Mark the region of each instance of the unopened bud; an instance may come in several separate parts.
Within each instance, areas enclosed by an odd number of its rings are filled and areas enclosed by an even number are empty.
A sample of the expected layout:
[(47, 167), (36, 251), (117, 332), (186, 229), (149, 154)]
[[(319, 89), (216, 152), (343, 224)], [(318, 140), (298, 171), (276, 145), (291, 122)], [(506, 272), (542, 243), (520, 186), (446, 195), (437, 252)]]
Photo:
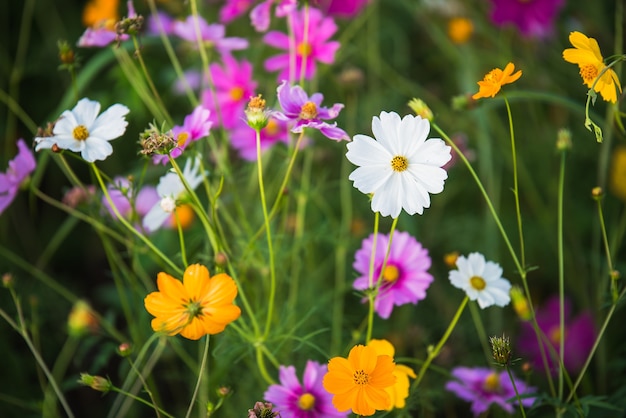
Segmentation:
[(88, 386), (97, 391), (103, 392), (105, 393), (111, 390), (113, 387), (112, 383), (106, 378), (99, 376), (93, 376), (85, 373), (81, 373), (80, 378), (78, 382), (83, 385)]
[(492, 348), (492, 352), (493, 358), (498, 365), (504, 366), (510, 363), (511, 355), (511, 348), (510, 339), (504, 335), (501, 337), (490, 337), (490, 341)]
[(117, 349), (118, 354), (123, 357), (127, 357), (131, 355), (132, 353), (132, 348), (130, 344), (125, 342), (119, 345)]
[(510, 294), (513, 308), (520, 319), (527, 321), (531, 319), (532, 315), (529, 304), (526, 298), (522, 289), (517, 286), (513, 286), (510, 290)]
[(2, 283), (5, 288), (12, 288), (14, 284), (14, 279), (12, 274), (10, 273), (4, 273), (2, 277)]
[(593, 199), (598, 201), (601, 199), (602, 199), (604, 192), (602, 188), (598, 186), (592, 189), (591, 194)]
[(266, 109), (266, 102), (259, 93), (259, 96), (251, 97), (246, 109), (245, 112), (247, 119), (248, 125), (257, 131), (259, 131), (267, 126), (269, 119), (269, 113)]
[(217, 390), (217, 395), (222, 398), (224, 398), (230, 395), (232, 392), (230, 388), (225, 386), (220, 386)]
[(566, 151), (572, 149), (571, 132), (567, 129), (563, 128), (558, 131), (556, 144), (557, 150), (562, 151)]
[(454, 252), (446, 253), (444, 256), (444, 263), (450, 268), (455, 268), (456, 266), (456, 262), (459, 256), (459, 252), (457, 251), (452, 251)]
[(409, 101), (408, 106), (414, 111), (416, 115), (420, 116), (425, 119), (432, 121), (434, 117), (432, 111), (424, 101), (420, 99), (414, 98)]
[(81, 336), (98, 329), (98, 320), (93, 314), (91, 308), (88, 303), (82, 300), (78, 300), (73, 306), (68, 319), (68, 330), (70, 335), (75, 336)]

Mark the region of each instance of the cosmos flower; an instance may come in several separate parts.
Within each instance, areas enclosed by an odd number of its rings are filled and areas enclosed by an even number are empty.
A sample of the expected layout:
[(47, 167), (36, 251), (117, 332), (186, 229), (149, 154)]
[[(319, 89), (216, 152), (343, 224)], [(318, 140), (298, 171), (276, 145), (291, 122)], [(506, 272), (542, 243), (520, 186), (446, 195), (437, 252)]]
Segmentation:
[(6, 173), (0, 173), (0, 215), (11, 204), (17, 194), (20, 186), (34, 170), (36, 166), (36, 162), (32, 152), (23, 139), (18, 139), (17, 146), (18, 151), (16, 156), (8, 163), (8, 167)]
[(207, 334), (216, 334), (222, 332), (229, 323), (240, 317), (241, 309), (232, 303), (237, 295), (237, 286), (231, 277), (223, 273), (210, 277), (208, 269), (204, 266), (199, 264), (193, 264), (186, 268), (181, 281), (163, 272), (159, 273), (157, 277), (158, 291), (150, 293), (144, 300), (146, 310), (155, 317), (150, 324), (155, 332), (163, 332), (171, 336), (179, 334), (184, 337), (195, 341)]
[(479, 253), (470, 253), (467, 258), (460, 255), (456, 261), (457, 270), (451, 270), (449, 273), (449, 279), (452, 285), (465, 291), (470, 300), (477, 300), (478, 304), (481, 309), (494, 305), (502, 307), (507, 305), (511, 299), (509, 293), (511, 286), (510, 282), (506, 279), (502, 278), (502, 268), (496, 263), (490, 261), (486, 261), (484, 256)]
[(349, 161), (358, 166), (349, 176), (357, 189), (363, 193), (373, 194), (371, 208), (382, 215), (397, 218), (403, 208), (410, 215), (423, 213), (424, 208), (430, 207), (430, 194), (442, 193), (447, 172), (441, 167), (451, 159), (451, 148), (440, 138), (427, 139), (430, 128), (429, 121), (418, 116), (408, 115), (401, 119), (397, 113), (381, 112), (380, 117), (373, 117), (372, 128), (375, 139), (365, 135), (355, 135), (352, 142), (347, 144), (348, 151), (346, 155)]
[[(117, 40), (122, 41), (129, 39), (128, 34), (118, 34), (115, 27), (116, 24), (119, 20), (118, 10), (119, 0), (91, 0), (85, 7), (83, 14), (83, 22), (87, 28), (76, 44), (80, 47), (104, 47)], [(132, 18), (137, 16), (135, 12), (132, 0), (127, 1), (128, 17)]]
[(124, 116), (130, 111), (125, 105), (115, 104), (98, 116), (101, 107), (98, 102), (83, 98), (76, 105), (73, 109), (64, 111), (53, 127), (53, 137), (35, 137), (36, 151), (43, 149), (50, 149), (55, 146), (59, 148), (81, 153), (82, 158), (88, 162), (106, 159), (114, 151), (109, 141), (121, 136), (125, 131), (127, 124)]
[(346, 132), (336, 126), (336, 123), (330, 124), (323, 121), (336, 118), (343, 107), (343, 104), (335, 104), (330, 108), (322, 107), (321, 104), (324, 96), (320, 93), (314, 93), (310, 98), (299, 85), (291, 87), (284, 81), (277, 89), (277, 93), (279, 102), (283, 111), (277, 111), (272, 114), (277, 120), (293, 122), (294, 124), (290, 132), (301, 133), (304, 128), (313, 128), (318, 130), (328, 138), (336, 140), (350, 140)]
[[(225, 27), (220, 24), (213, 24), (209, 25), (202, 17), (197, 17), (197, 24), (199, 28), (200, 35), (200, 39), (204, 42), (213, 46), (222, 54), (227, 54), (234, 50), (241, 50), (248, 48), (248, 42), (245, 38), (231, 37), (225, 37)], [(172, 33), (185, 40), (193, 43), (197, 43), (196, 26), (196, 19), (192, 14), (183, 21), (177, 21), (172, 24)]]
[(291, 14), (292, 30), (295, 41), (295, 59), (290, 59), (290, 46), (294, 44), (294, 40), (284, 33), (276, 31), (270, 31), (264, 36), (263, 40), (266, 44), (285, 51), (284, 53), (268, 58), (265, 62), (265, 69), (270, 72), (279, 71), (277, 81), (300, 79), (302, 73), (306, 80), (312, 79), (316, 71), (316, 62), (330, 64), (334, 62), (336, 52), (340, 46), (338, 41), (328, 41), (338, 29), (332, 18), (323, 16), (319, 10), (312, 8), (306, 8)]
[(508, 25), (513, 25), (520, 33), (523, 37), (532, 38), (546, 38), (552, 34), (554, 25), (554, 21), (565, 3), (565, 0), (534, 0), (530, 1), (514, 0), (491, 0), (492, 5), (491, 14), (491, 19), (494, 24), (499, 27), (504, 27)]
[(327, 15), (347, 19), (355, 18), (358, 14), (362, 12), (369, 2), (369, 0), (320, 0), (315, 4)]
[[(202, 138), (207, 137), (213, 122), (210, 121), (211, 111), (200, 105), (196, 107), (192, 113), (186, 116), (182, 126), (177, 125), (172, 128), (172, 136), (177, 140), (177, 146), (172, 149), (169, 154), (173, 158), (178, 158), (190, 143), (197, 141)], [(153, 154), (152, 159), (154, 164), (167, 164), (169, 160), (168, 156), (164, 154)]]
[[(592, 349), (596, 336), (593, 318), (590, 312), (586, 311), (573, 318), (571, 301), (565, 298), (564, 311), (565, 324), (564, 335), (560, 334), (560, 308), (558, 296), (553, 296), (546, 301), (543, 306), (535, 311), (538, 326), (547, 337), (556, 354), (558, 352), (561, 339), (565, 338), (563, 364), (570, 373), (574, 373), (580, 370)], [(519, 352), (529, 360), (537, 370), (542, 370), (544, 366), (539, 345), (534, 331), (530, 322), (521, 322), (521, 334), (517, 340)], [(551, 373), (558, 372), (558, 362), (551, 356), (545, 341), (543, 344)]]
[(295, 366), (280, 366), (279, 373), (280, 385), (276, 384), (270, 386), (264, 395), (264, 399), (275, 405), (276, 410), (280, 412), (281, 418), (320, 418), (347, 417), (347, 412), (338, 412), (332, 403), (332, 395), (324, 390), (322, 380), (327, 371), (327, 366), (308, 360), (306, 366), (301, 385), (296, 375)]
[(604, 100), (613, 103), (617, 102), (617, 92), (621, 92), (621, 87), (619, 79), (613, 69), (607, 68), (605, 64), (597, 42), (594, 38), (590, 38), (579, 32), (570, 32), (569, 39), (574, 47), (563, 50), (563, 57), (565, 61), (579, 65), (581, 78), (586, 86), (601, 94)]
[(327, 372), (323, 379), (323, 385), (325, 390), (334, 395), (332, 401), (337, 410), (342, 411), (352, 410), (354, 414), (365, 416), (373, 415), (378, 410), (387, 410), (391, 404), (391, 399), (386, 389), (394, 385), (396, 381), (394, 374), (395, 364), (389, 355), (378, 355), (375, 348), (361, 345), (356, 345), (351, 349), (347, 359), (342, 357), (335, 357), (330, 359)]
[[(374, 257), (374, 286), (376, 286), (376, 281), (380, 276), (381, 280), (375, 300), (375, 310), (381, 318), (387, 319), (391, 314), (393, 307), (409, 303), (415, 304), (426, 297), (426, 291), (435, 278), (427, 272), (431, 265), (431, 260), (426, 249), (413, 237), (408, 233), (399, 231), (394, 233), (387, 262), (381, 278), (381, 271), (389, 242), (389, 235), (378, 235)], [(361, 248), (355, 253), (355, 260), (353, 266), (360, 275), (354, 282), (354, 288), (358, 290), (366, 290), (369, 286), (369, 279), (370, 259), (374, 237), (372, 233), (367, 239), (363, 240)]]
[[(516, 397), (515, 390), (506, 370), (498, 372), (487, 368), (475, 367), (477, 368), (459, 367), (453, 369), (451, 374), (454, 379), (450, 381), (445, 385), (446, 389), (454, 393), (460, 398), (471, 403), (471, 410), (475, 417), (488, 410), (490, 405), (495, 403), (510, 414), (514, 412), (513, 404), (510, 400)], [(515, 385), (520, 395), (528, 395), (536, 390), (525, 383), (525, 382), (514, 377), (515, 381)], [(534, 403), (534, 398), (530, 397), (522, 398), (522, 406), (529, 407)]]
[[(241, 158), (250, 161), (256, 161), (257, 157), (256, 146), (256, 131), (249, 126), (245, 121), (241, 121), (234, 129), (230, 131), (230, 139), (231, 145), (238, 153)], [(280, 142), (287, 144), (289, 140), (288, 128), (286, 122), (277, 120), (274, 118), (269, 118), (268, 123), (260, 132), (261, 151), (266, 151), (274, 145)]]
[(515, 67), (514, 64), (509, 62), (506, 66), (504, 70), (497, 68), (495, 68), (485, 75), (483, 80), (476, 83), (479, 85), (479, 91), (472, 96), (473, 99), (485, 98), (489, 97), (493, 98), (500, 90), (503, 85), (509, 84), (514, 82), (521, 77), (523, 71), (519, 70), (514, 75), (513, 72)]
[[(263, 0), (250, 11), (250, 18), (252, 26), (259, 32), (265, 32), (269, 28), (270, 22), (271, 7), (277, 0)], [(278, 0), (275, 10), (275, 17), (284, 17), (290, 14), (297, 9), (297, 0)]]
[(226, 0), (224, 4), (221, 8), (219, 12), (219, 21), (224, 24), (229, 23), (245, 13), (255, 2), (255, 0)]
[[(391, 410), (395, 408), (400, 409), (404, 408), (406, 405), (406, 400), (409, 395), (409, 388), (410, 384), (409, 377), (416, 378), (415, 372), (409, 367), (404, 365), (396, 364), (393, 374), (396, 378), (395, 385), (385, 388), (390, 397), (391, 403), (387, 410)], [(372, 339), (367, 345), (374, 348), (378, 355), (389, 355), (393, 360), (395, 353), (395, 347), (388, 340), (380, 339)]]

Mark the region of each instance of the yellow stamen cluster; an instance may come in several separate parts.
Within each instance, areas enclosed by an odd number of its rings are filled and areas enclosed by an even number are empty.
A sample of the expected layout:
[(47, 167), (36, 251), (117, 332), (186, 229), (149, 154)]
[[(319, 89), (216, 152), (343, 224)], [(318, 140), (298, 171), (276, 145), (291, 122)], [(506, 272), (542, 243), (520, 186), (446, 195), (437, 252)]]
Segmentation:
[(312, 394), (308, 393), (304, 393), (299, 397), (298, 402), (298, 406), (300, 410), (307, 411), (312, 409), (315, 405), (315, 398)]
[(75, 127), (72, 133), (74, 139), (79, 140), (86, 140), (89, 136), (89, 132), (87, 128), (83, 125), (77, 125), (79, 126)]
[(308, 101), (301, 107), (300, 115), (299, 115), (301, 119), (308, 120), (314, 119), (318, 114), (317, 108), (314, 102)]
[(398, 172), (402, 172), (408, 169), (409, 162), (407, 158), (403, 156), (394, 156), (391, 161), (391, 166), (394, 171)]
[(369, 382), (369, 375), (365, 372), (362, 370), (358, 370), (354, 372), (353, 376), (353, 380), (355, 384), (360, 385), (367, 385)]
[(486, 283), (484, 279), (478, 276), (474, 276), (470, 278), (470, 285), (476, 290), (482, 290), (486, 287)]

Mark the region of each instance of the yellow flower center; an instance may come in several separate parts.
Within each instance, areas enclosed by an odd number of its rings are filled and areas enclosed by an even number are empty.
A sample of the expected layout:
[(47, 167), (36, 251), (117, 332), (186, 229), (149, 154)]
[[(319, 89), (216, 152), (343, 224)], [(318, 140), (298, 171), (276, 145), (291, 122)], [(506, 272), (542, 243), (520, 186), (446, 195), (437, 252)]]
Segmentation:
[(392, 158), (391, 162), (391, 166), (393, 170), (397, 172), (401, 172), (405, 171), (408, 167), (409, 163), (407, 158), (406, 157), (397, 155)]
[(237, 101), (241, 100), (243, 96), (244, 92), (243, 88), (239, 87), (233, 87), (230, 91), (229, 93), (232, 100)]
[(399, 277), (399, 269), (395, 266), (391, 265), (387, 265), (383, 271), (383, 272), (382, 276), (385, 281), (390, 282), (395, 282)]
[(314, 119), (318, 114), (317, 109), (315, 103), (309, 101), (302, 105), (300, 115), (299, 115), (301, 119), (308, 120)]
[(498, 68), (496, 68), (492, 70), (487, 74), (486, 74), (483, 81), (493, 84), (498, 84), (499, 80), (500, 79), (502, 74), (502, 70)]
[(305, 393), (299, 397), (298, 401), (298, 405), (299, 409), (306, 411), (313, 409), (315, 405), (315, 398), (312, 394), (308, 393)]
[(553, 344), (557, 345), (560, 343), (561, 339), (561, 335), (559, 327), (554, 327), (549, 331), (548, 336), (550, 340)]
[(492, 372), (486, 377), (484, 382), (483, 385), (484, 390), (491, 393), (499, 392), (500, 390), (500, 379), (499, 375), (495, 372)]
[(312, 53), (312, 48), (310, 43), (302, 42), (297, 47), (297, 54), (303, 56), (308, 56)]
[(582, 66), (580, 69), (580, 74), (583, 79), (585, 83), (592, 83), (597, 77), (599, 73), (598, 70), (595, 65), (590, 64), (589, 64)]
[(89, 132), (87, 128), (83, 125), (77, 125), (79, 126), (75, 127), (72, 133), (74, 139), (79, 140), (86, 140), (89, 136)]
[(353, 376), (353, 380), (356, 385), (367, 385), (369, 382), (369, 375), (362, 370), (358, 370), (354, 372)]
[(274, 119), (270, 119), (269, 118), (268, 123), (264, 129), (266, 134), (271, 135), (275, 135), (278, 133), (279, 129), (279, 124)]
[(189, 133), (187, 132), (181, 132), (177, 137), (177, 146), (182, 147), (184, 146), (189, 138)]
[(484, 279), (478, 276), (474, 276), (470, 278), (470, 284), (474, 289), (478, 290), (482, 290), (486, 287), (486, 283)]

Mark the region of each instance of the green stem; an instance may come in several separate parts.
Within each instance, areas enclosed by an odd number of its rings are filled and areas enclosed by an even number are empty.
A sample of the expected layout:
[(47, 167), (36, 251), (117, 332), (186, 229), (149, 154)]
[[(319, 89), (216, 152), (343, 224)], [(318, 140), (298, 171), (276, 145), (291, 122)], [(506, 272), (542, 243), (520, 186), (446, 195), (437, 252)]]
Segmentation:
[[(610, 278), (614, 270), (613, 266), (612, 259), (607, 233), (606, 226), (602, 209), (601, 197), (596, 198), (597, 203), (598, 215), (603, 243), (606, 256), (609, 276)], [(613, 303), (617, 302), (618, 296), (618, 292), (616, 280), (610, 279), (610, 283), (612, 299)]]
[(275, 384), (274, 380), (270, 376), (265, 365), (264, 355), (262, 347), (263, 347), (263, 342), (258, 342), (255, 349), (256, 353), (257, 364), (262, 377), (268, 385)]
[(521, 413), (523, 418), (526, 418), (525, 410), (517, 388), (516, 385), (515, 380), (512, 374), (508, 365), (508, 364), (504, 366), (506, 370), (512, 384), (518, 403), (520, 410)]
[(129, 356), (127, 359), (131, 368), (137, 375), (142, 384), (144, 389), (150, 398), (152, 403), (151, 404), (155, 411), (157, 418), (160, 418), (160, 413), (163, 411), (158, 407), (152, 392), (149, 387), (146, 381), (139, 370), (137, 369), (135, 364)]
[[(564, 291), (564, 255), (563, 232), (563, 207), (565, 172), (566, 152), (562, 150), (561, 155), (558, 189), (557, 218), (557, 234), (558, 256), (559, 303), (559, 335), (561, 336), (559, 344), (559, 355), (561, 364), (564, 358), (565, 326), (565, 317), (564, 306), (565, 302)], [(561, 399), (563, 395), (563, 368), (559, 366), (558, 394), (558, 398)]]
[(8, 94), (4, 90), (0, 89), (0, 101), (4, 103), (8, 107), (12, 114), (16, 115), (21, 121), (29, 130), (33, 135), (36, 134), (38, 128), (37, 125), (29, 116), (19, 104), (19, 103)]
[(184, 268), (188, 267), (188, 263), (187, 259), (185, 242), (184, 237), (183, 230), (178, 213), (175, 209), (174, 214), (176, 221), (177, 228), (180, 246), (181, 248), (181, 257), (183, 264), (186, 267)]
[(477, 331), (478, 337), (481, 343), (484, 354), (487, 362), (490, 362), (492, 358), (492, 352), (488, 344), (489, 339), (485, 330), (484, 325), (480, 316), (479, 309), (476, 304), (470, 304), (469, 307), (470, 312)]
[(203, 351), (201, 364), (198, 373), (198, 378), (196, 384), (185, 418), (189, 418), (193, 409), (194, 404), (197, 397), (202, 379), (207, 362), (209, 346), (210, 336), (206, 334), (205, 339), (205, 346)]
[(375, 212), (374, 227), (372, 244), (368, 274), (368, 296), (368, 304), (369, 308), (368, 312), (366, 336), (365, 341), (367, 345), (371, 339), (373, 328), (375, 301), (376, 292), (372, 290), (374, 287), (374, 272), (376, 248), (378, 235), (379, 221), (380, 216), (379, 212)]
[(111, 389), (111, 390), (141, 403), (155, 409), (155, 410), (159, 412), (168, 418), (176, 418), (160, 408), (159, 408), (142, 398), (114, 386)]

